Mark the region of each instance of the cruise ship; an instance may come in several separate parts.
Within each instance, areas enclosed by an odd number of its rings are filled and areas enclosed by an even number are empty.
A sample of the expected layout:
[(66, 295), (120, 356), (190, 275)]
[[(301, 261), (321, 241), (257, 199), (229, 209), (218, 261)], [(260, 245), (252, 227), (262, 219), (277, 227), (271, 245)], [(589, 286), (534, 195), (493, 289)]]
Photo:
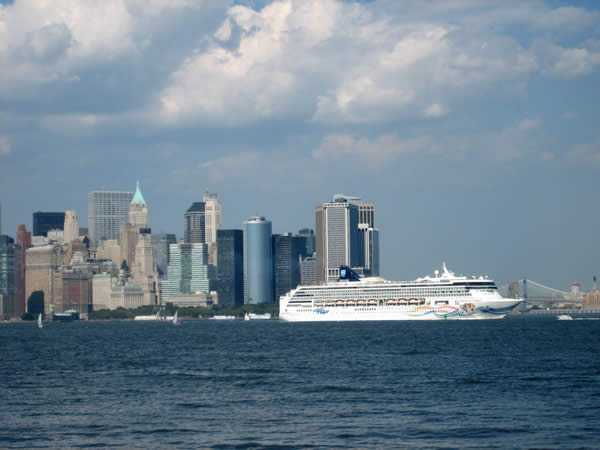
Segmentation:
[(399, 320), (492, 319), (500, 319), (522, 302), (522, 299), (506, 299), (500, 295), (494, 282), (486, 277), (472, 277), (458, 276), (448, 270), (444, 263), (442, 273), (436, 270), (433, 276), (426, 276), (413, 281), (400, 282), (388, 281), (378, 277), (361, 278), (348, 267), (340, 267), (340, 280), (326, 285), (300, 286), (280, 298), (280, 320), (293, 322), (298, 321), (366, 321)]

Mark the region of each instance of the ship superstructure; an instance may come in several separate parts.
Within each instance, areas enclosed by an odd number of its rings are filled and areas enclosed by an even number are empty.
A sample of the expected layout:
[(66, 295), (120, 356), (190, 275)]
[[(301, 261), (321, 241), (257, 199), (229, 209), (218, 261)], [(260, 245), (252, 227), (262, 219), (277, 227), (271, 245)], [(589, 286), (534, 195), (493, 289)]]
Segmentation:
[(308, 286), (300, 286), (280, 298), (280, 319), (286, 321), (350, 321), (373, 320), (416, 320), (439, 319), (491, 319), (502, 318), (516, 306), (521, 303), (522, 299), (506, 299), (500, 295), (494, 282), (486, 277), (472, 277), (458, 276), (448, 270), (444, 263), (442, 272), (435, 271), (434, 276), (427, 276), (411, 281), (388, 281), (378, 277), (360, 278), (348, 267), (340, 268), (340, 281), (324, 285)]

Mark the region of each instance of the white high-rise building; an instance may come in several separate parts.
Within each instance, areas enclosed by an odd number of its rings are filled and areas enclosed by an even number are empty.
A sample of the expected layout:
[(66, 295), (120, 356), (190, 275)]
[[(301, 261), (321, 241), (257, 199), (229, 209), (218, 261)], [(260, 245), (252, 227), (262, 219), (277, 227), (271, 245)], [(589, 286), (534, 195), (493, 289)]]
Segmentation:
[(205, 204), (205, 242), (208, 246), (208, 263), (217, 266), (217, 230), (221, 228), (221, 205), (217, 198), (217, 194), (206, 192), (203, 196), (203, 201)]
[(95, 249), (99, 247), (100, 241), (105, 240), (114, 239), (120, 241), (120, 228), (122, 224), (128, 224), (130, 203), (134, 195), (133, 192), (92, 191), (88, 193), (88, 219), (89, 235), (91, 243)]
[(317, 206), (315, 210), (316, 226), (317, 280), (323, 283), (338, 280), (340, 266), (358, 267), (360, 260), (359, 242), (358, 231), (358, 207), (354, 202), (350, 202), (346, 197), (336, 196), (335, 201), (323, 203)]
[(65, 212), (64, 233), (64, 242), (69, 243), (75, 240), (79, 240), (79, 226), (77, 214), (76, 210), (68, 210)]

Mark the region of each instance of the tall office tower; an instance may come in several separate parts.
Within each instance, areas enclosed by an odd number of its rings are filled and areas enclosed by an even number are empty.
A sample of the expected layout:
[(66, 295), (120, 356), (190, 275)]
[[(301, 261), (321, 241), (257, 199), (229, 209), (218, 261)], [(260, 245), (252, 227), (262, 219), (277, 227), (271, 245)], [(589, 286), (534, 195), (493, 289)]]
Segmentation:
[(218, 300), (221, 305), (237, 306), (244, 304), (244, 281), (243, 268), (244, 264), (243, 249), (243, 231), (234, 229), (227, 230), (219, 229), (217, 232), (217, 250), (218, 254), (217, 277), (217, 284)]
[(26, 311), (36, 315), (39, 313), (49, 314), (52, 306), (55, 304), (56, 293), (55, 278), (54, 274), (64, 263), (64, 252), (62, 246), (57, 244), (51, 244), (49, 245), (29, 248), (26, 252), (25, 271), (25, 287)]
[(135, 265), (131, 268), (132, 276), (132, 284), (136, 285), (141, 287), (144, 293), (144, 304), (149, 305), (154, 305), (158, 303), (158, 294), (157, 292), (158, 280), (154, 270), (154, 266), (152, 252), (152, 240), (150, 228), (140, 228), (135, 251)]
[(26, 311), (25, 285), (26, 285), (25, 271), (26, 255), (26, 250), (31, 247), (31, 232), (27, 232), (25, 224), (20, 224), (17, 229), (16, 240), (19, 245), (19, 250), (21, 254), (20, 261), (20, 276), (17, 282), (19, 285), (19, 297), (16, 298), (15, 305), (17, 315), (20, 315)]
[(65, 218), (65, 212), (42, 212), (38, 211), (33, 213), (33, 236), (47, 236), (48, 231), (53, 230), (63, 230), (64, 226)]
[(358, 265), (363, 268), (364, 274), (371, 276), (379, 276), (379, 231), (365, 223), (359, 223), (358, 228), (360, 261)]
[(184, 215), (184, 242), (189, 244), (192, 243), (205, 243), (205, 202), (194, 202)]
[(160, 276), (166, 276), (168, 263), (169, 263), (169, 245), (177, 243), (175, 234), (160, 233), (162, 234), (152, 234), (152, 242), (153, 258)]
[(147, 221), (148, 213), (148, 208), (140, 190), (139, 179), (136, 184), (136, 190), (129, 206), (128, 218), (127, 222), (120, 225), (121, 263), (124, 259), (129, 267), (133, 268), (135, 264), (135, 260), (136, 250), (140, 229), (148, 227)]
[(15, 264), (15, 257), (19, 258), (19, 252), (15, 245), (14, 240), (10, 237), (6, 235), (0, 235), (0, 318), (11, 317), (15, 316), (16, 311), (15, 304), (15, 281), (17, 274)]
[(316, 265), (316, 258), (313, 252), (313, 256), (308, 256), (300, 259), (300, 271), (301, 285), (315, 285), (318, 283)]
[(74, 240), (79, 240), (79, 226), (77, 214), (76, 210), (68, 210), (65, 212), (64, 229), (64, 242), (68, 244)]
[(208, 274), (207, 253), (207, 248), (206, 244), (200, 243), (190, 244), (186, 243), (170, 244), (170, 260), (167, 271), (167, 279), (162, 282), (162, 304), (168, 302), (170, 297), (201, 292), (209, 295), (210, 285)]
[(334, 202), (328, 202), (318, 205), (315, 210), (316, 222), (317, 277), (319, 282), (325, 283), (337, 280), (339, 276), (339, 267), (343, 265), (354, 267), (359, 265), (360, 258), (358, 232), (358, 209), (357, 205), (348, 201), (347, 197), (337, 197)]
[(208, 263), (217, 266), (218, 253), (217, 250), (217, 231), (221, 226), (221, 205), (217, 198), (217, 194), (208, 192), (203, 195), (203, 201), (205, 204), (205, 241), (208, 246)]
[(272, 239), (273, 251), (273, 263), (274, 271), (273, 275), (274, 281), (274, 298), (277, 303), (280, 297), (298, 286), (301, 280), (300, 265), (300, 259), (306, 256), (306, 238), (299, 236), (293, 236), (290, 232), (278, 235), (273, 235)]
[(367, 224), (371, 228), (375, 228), (375, 205), (371, 203), (363, 203), (361, 202), (357, 204), (359, 211), (359, 218), (358, 220), (359, 224)]
[(128, 223), (132, 225), (138, 229), (147, 227), (148, 223), (148, 211), (147, 206), (140, 189), (139, 178), (136, 183), (136, 190), (132, 199), (129, 206)]
[(243, 268), (244, 282), (244, 304), (273, 303), (273, 280), (272, 225), (270, 221), (266, 221), (264, 217), (258, 216), (254, 216), (243, 222), (243, 257), (244, 264)]
[(98, 248), (101, 240), (109, 240), (111, 239), (120, 241), (120, 228), (122, 224), (128, 223), (129, 209), (134, 193), (129, 192), (93, 191), (88, 193), (88, 222), (90, 245), (94, 248)]
[(310, 256), (315, 252), (316, 248), (316, 244), (315, 235), (313, 230), (308, 228), (303, 228), (299, 230), (297, 235), (305, 239), (305, 244), (306, 250), (305, 255)]

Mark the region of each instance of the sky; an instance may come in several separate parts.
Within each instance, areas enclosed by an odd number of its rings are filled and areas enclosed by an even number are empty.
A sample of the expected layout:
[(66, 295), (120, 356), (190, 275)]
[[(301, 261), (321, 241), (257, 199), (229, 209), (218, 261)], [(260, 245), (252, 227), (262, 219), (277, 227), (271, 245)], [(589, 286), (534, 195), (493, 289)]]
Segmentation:
[(31, 227), (33, 211), (77, 210), (82, 227), (87, 225), (87, 192), (97, 189), (133, 191), (139, 176), (153, 232), (183, 233), (183, 212), (208, 189), (220, 195), (224, 228), (240, 228), (244, 218), (260, 214), (272, 221), (275, 233), (314, 227), (314, 206), (341, 192), (376, 204), (376, 225), (380, 232), (381, 274), (390, 279), (411, 279), (430, 273), (445, 261), (456, 273), (489, 275), (500, 283), (525, 277), (566, 291), (575, 279), (589, 290), (593, 275), (600, 275), (600, 119), (600, 4), (596, 2), (481, 0), (379, 0), (364, 2), (325, 0), (226, 1), (222, 0), (1, 0), (0, 5), (0, 197), (3, 232), (13, 236), (19, 222)]

